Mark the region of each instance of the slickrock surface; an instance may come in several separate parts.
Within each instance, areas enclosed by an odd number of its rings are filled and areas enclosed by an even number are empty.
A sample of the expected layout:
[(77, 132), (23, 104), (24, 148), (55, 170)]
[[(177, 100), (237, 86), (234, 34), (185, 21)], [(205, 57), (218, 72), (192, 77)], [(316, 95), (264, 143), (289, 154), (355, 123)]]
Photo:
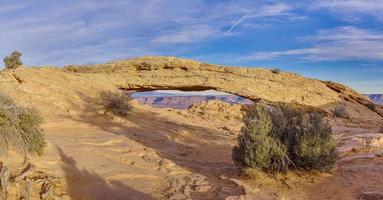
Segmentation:
[[(141, 91), (159, 89), (202, 90), (213, 89), (234, 94), (254, 100), (263, 100), (273, 102), (296, 102), (301, 104), (313, 106), (329, 111), (338, 104), (350, 104), (349, 108), (352, 116), (359, 119), (368, 118), (372, 120), (378, 120), (382, 118), (377, 114), (381, 111), (379, 106), (372, 107), (372, 102), (366, 97), (357, 93), (351, 89), (339, 84), (306, 78), (297, 74), (284, 72), (276, 75), (267, 69), (255, 68), (226, 67), (202, 63), (196, 61), (171, 57), (143, 57), (122, 61), (117, 61), (105, 64), (86, 66), (66, 66), (65, 70), (52, 68), (26, 68), (3, 72), (0, 76), (1, 89), (10, 90), (14, 93), (18, 93), (24, 96), (29, 95), (33, 101), (33, 95), (39, 95), (38, 100), (46, 93), (58, 95), (63, 94), (68, 97), (73, 94), (73, 98), (77, 98), (76, 91), (81, 92), (86, 91), (90, 96), (93, 91), (116, 88)], [(31, 87), (39, 87), (39, 92), (27, 91)]]
[[(37, 170), (64, 181), (61, 187), (51, 193), (59, 194), (65, 199), (242, 199), (356, 199), (364, 193), (372, 191), (382, 192), (383, 173), (381, 151), (381, 135), (378, 130), (383, 123), (378, 106), (373, 107), (370, 100), (348, 88), (335, 83), (305, 78), (295, 74), (283, 72), (275, 75), (266, 69), (251, 69), (211, 65), (189, 60), (167, 57), (146, 57), (92, 66), (69, 66), (64, 69), (48, 67), (38, 68), (23, 68), (0, 72), (0, 91), (4, 91), (21, 104), (37, 107), (45, 120), (44, 127), (48, 144), (44, 155), (40, 158), (36, 157), (31, 160)], [(194, 90), (215, 89), (256, 100), (261, 99), (271, 102), (295, 102), (320, 108), (328, 112), (340, 103), (345, 106), (352, 119), (330, 119), (334, 129), (334, 135), (338, 140), (338, 152), (340, 156), (332, 175), (321, 175), (309, 174), (299, 177), (292, 175), (283, 178), (273, 179), (263, 177), (251, 180), (241, 180), (231, 158), (231, 152), (241, 128), (242, 108), (237, 105), (231, 106), (225, 103), (211, 102), (196, 105), (186, 110), (152, 108), (135, 104), (132, 112), (125, 118), (112, 117), (104, 114), (98, 100), (100, 91), (114, 91), (118, 89), (135, 90), (171, 89)]]
[[(314, 106), (326, 109), (337, 103), (345, 102), (367, 106), (372, 103), (368, 98), (355, 92), (355, 91), (342, 85), (332, 82), (326, 82), (308, 78), (292, 73), (281, 72), (280, 74), (274, 74), (269, 69), (253, 68), (227, 67), (202, 63), (193, 60), (174, 58), (176, 57), (142, 57), (124, 61), (117, 61), (106, 64), (89, 66), (72, 66), (66, 67), (67, 71), (73, 71), (85, 73), (106, 73), (110, 74), (115, 84), (121, 88), (126, 89), (146, 90), (157, 89), (205, 90), (210, 89), (227, 92), (255, 100), (261, 99), (274, 102), (296, 102), (301, 104)], [(372, 109), (359, 108), (355, 108), (363, 113), (367, 112)]]

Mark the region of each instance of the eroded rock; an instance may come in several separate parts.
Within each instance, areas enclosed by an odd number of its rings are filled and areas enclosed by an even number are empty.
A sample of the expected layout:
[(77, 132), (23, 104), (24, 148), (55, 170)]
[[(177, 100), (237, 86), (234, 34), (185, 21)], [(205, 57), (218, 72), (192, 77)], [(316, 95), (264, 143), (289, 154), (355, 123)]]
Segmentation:
[(367, 192), (362, 192), (362, 194), (361, 194), (359, 199), (362, 200), (383, 200), (383, 192), (373, 191), (365, 191)]

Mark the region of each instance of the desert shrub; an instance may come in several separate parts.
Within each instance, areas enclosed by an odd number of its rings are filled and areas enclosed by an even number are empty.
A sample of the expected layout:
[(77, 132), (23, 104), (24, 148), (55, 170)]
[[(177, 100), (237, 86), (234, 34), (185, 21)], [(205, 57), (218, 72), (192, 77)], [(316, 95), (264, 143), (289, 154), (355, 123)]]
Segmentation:
[(126, 116), (132, 108), (131, 104), (130, 103), (131, 99), (129, 95), (117, 92), (113, 92), (107, 91), (105, 92), (101, 92), (100, 96), (101, 102), (105, 110), (105, 112), (111, 112), (115, 115), (120, 116)]
[(41, 155), (45, 146), (44, 135), (40, 126), (42, 119), (39, 114), (35, 109), (28, 108), (17, 105), (10, 97), (4, 94), (0, 93), (0, 154), (4, 154), (11, 150), (24, 154), (28, 153)]
[(278, 68), (274, 68), (276, 69), (272, 69), (271, 72), (274, 74), (279, 74), (280, 73), (280, 69)]
[(261, 106), (256, 106), (247, 112), (244, 118), (244, 126), (241, 131), (242, 133), (238, 139), (238, 146), (233, 148), (233, 160), (239, 165), (254, 168), (259, 168), (267, 172), (272, 173), (280, 171), (286, 171), (287, 169), (289, 160), (287, 154), (287, 148), (276, 138), (271, 136), (270, 134), (273, 128), (273, 121), (268, 108)]
[(331, 168), (334, 163), (336, 158), (335, 151), (335, 144), (334, 140), (331, 136), (332, 131), (330, 126), (325, 119), (323, 115), (313, 110), (309, 110), (297, 105), (278, 104), (273, 107), (258, 104), (248, 110), (244, 118), (244, 126), (238, 139), (238, 145), (233, 150), (233, 159), (237, 165), (243, 168), (256, 168), (272, 174), (279, 172), (285, 172), (290, 168), (311, 170), (309, 169), (327, 170)]
[(8, 69), (17, 68), (21, 66), (22, 64), (23, 66), (23, 64), (20, 58), (22, 54), (20, 52), (16, 51), (14, 51), (10, 56), (6, 56), (3, 60), (5, 64), (7, 70)]
[(340, 105), (338, 106), (336, 106), (332, 111), (332, 113), (334, 117), (338, 117), (347, 119), (350, 118), (348, 113), (345, 107)]
[(374, 103), (370, 103), (366, 105), (369, 109), (375, 112), (377, 112), (377, 109), (375, 104)]

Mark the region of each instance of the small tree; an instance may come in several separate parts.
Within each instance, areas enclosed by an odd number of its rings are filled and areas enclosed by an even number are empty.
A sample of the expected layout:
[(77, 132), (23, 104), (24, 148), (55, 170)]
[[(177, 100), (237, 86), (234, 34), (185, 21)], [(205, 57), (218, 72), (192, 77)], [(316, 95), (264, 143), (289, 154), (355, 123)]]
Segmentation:
[(14, 51), (10, 56), (6, 56), (3, 60), (5, 64), (6, 69), (12, 69), (20, 67), (22, 64), (23, 66), (23, 64), (20, 58), (21, 58), (22, 54), (20, 52), (16, 51)]

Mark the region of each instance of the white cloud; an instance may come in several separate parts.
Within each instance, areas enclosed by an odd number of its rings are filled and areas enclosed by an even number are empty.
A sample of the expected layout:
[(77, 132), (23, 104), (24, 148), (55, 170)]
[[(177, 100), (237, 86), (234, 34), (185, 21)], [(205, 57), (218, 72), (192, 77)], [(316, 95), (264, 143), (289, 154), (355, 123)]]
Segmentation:
[(337, 14), (341, 15), (341, 17), (348, 21), (354, 19), (358, 19), (357, 15), (364, 15), (373, 16), (380, 20), (383, 20), (383, 11), (382, 13), (383, 5), (383, 0), (315, 0), (310, 4), (309, 8), (314, 9), (325, 9)]
[(326, 8), (331, 9), (335, 11), (341, 9), (343, 9), (340, 11), (350, 11), (364, 13), (381, 10), (383, 7), (383, 2), (380, 0), (316, 0), (312, 5), (312, 7), (319, 8)]
[(313, 43), (310, 47), (283, 51), (265, 52), (256, 52), (248, 56), (243, 57), (243, 59), (256, 60), (266, 60), (284, 56), (298, 56), (306, 60), (317, 61), (355, 60), (383, 60), (383, 32), (373, 31), (375, 30), (361, 29), (349, 26), (326, 30), (320, 30), (317, 35), (301, 38), (304, 41)]
[(6, 13), (15, 12), (22, 9), (26, 8), (31, 5), (31, 2), (27, 2), (19, 3), (16, 4), (9, 1), (8, 2), (4, 1), (5, 2), (0, 2), (0, 14), (2, 13)]
[(121, 59), (144, 54), (161, 54), (165, 53), (175, 55), (181, 51), (186, 51), (204, 43), (206, 41), (224, 36), (225, 31), (238, 20), (241, 16), (248, 15), (249, 19), (243, 22), (241, 28), (234, 31), (229, 36), (238, 35), (239, 30), (248, 30), (256, 28), (262, 24), (256, 19), (271, 18), (279, 18), (285, 20), (293, 20), (290, 16), (285, 19), (281, 16), (288, 15), (289, 5), (281, 3), (267, 3), (261, 0), (251, 0), (237, 1), (233, 0), (211, 3), (201, 0), (115, 0), (111, 1), (75, 0), (60, 1), (52, 0), (31, 1), (26, 3), (16, 0), (5, 0), (0, 3), (0, 57), (4, 57), (14, 50), (19, 50), (24, 54), (23, 58), (26, 64), (35, 65), (55, 64), (55, 65), (92, 63), (97, 62), (104, 62), (110, 59)]
[(181, 29), (173, 33), (173, 32), (169, 31), (167, 34), (154, 38), (153, 42), (158, 43), (172, 44), (175, 43), (175, 44), (180, 43), (190, 43), (197, 42), (214, 37), (218, 36), (220, 34), (219, 30), (216, 30), (206, 25), (200, 25), (196, 26), (193, 26), (185, 28), (186, 29)]
[(279, 17), (287, 15), (289, 15), (288, 10), (289, 12), (292, 8), (288, 4), (282, 3), (275, 3), (277, 4), (267, 5), (263, 6), (259, 8), (258, 9), (254, 8), (237, 20), (225, 33), (225, 35), (229, 34), (231, 32), (238, 26), (248, 20), (252, 20), (264, 18), (269, 17)]

